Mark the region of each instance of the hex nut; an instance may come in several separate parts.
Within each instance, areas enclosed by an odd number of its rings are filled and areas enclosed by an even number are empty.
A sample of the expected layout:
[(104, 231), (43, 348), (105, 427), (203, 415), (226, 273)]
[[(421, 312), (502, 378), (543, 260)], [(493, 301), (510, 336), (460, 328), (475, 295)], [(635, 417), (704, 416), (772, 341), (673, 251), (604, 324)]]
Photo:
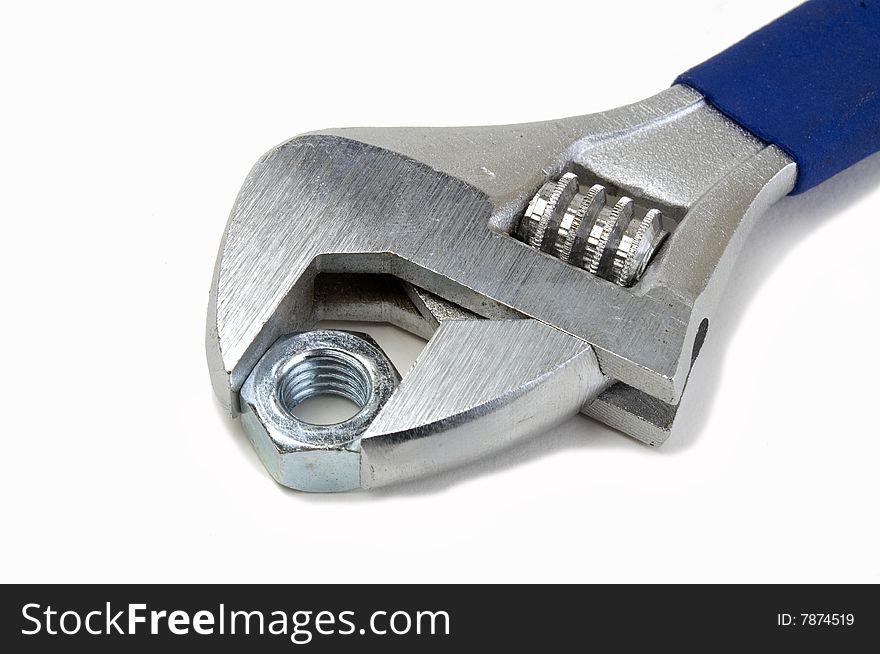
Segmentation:
[[(397, 370), (376, 342), (368, 334), (335, 330), (317, 330), (290, 334), (278, 339), (258, 362), (241, 389), (241, 422), (248, 437), (271, 476), (280, 484), (298, 490), (320, 492), (352, 490), (360, 487), (360, 437), (390, 397), (400, 380)], [(334, 394), (346, 397), (361, 407), (357, 414), (344, 422), (328, 425), (316, 425), (298, 419), (292, 412), (298, 404), (311, 396)]]

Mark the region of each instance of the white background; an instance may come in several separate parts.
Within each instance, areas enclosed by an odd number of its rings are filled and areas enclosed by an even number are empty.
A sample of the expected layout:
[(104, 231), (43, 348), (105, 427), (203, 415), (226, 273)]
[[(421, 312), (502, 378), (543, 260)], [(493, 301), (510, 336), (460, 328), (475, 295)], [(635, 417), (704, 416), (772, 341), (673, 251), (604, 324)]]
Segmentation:
[[(678, 435), (656, 451), (581, 417), (498, 458), (429, 480), (371, 493), (310, 495), (283, 490), (267, 476), (237, 425), (226, 418), (211, 393), (203, 347), (205, 314), (214, 258), (235, 195), (251, 165), (266, 149), (298, 133), (329, 126), (515, 123), (603, 110), (657, 93), (676, 76), (797, 4), (793, 1), (579, 2), (389, 4), (328, 2), (244, 3), (6, 3), (0, 16), (2, 235), (2, 453), (0, 461), (0, 581), (251, 581), (318, 582), (345, 581), (880, 581), (878, 482), (876, 266), (880, 160), (876, 155), (803, 196), (785, 199), (766, 215), (740, 263), (689, 384)], [(413, 356), (415, 343), (384, 330), (378, 336), (399, 357)], [(576, 76), (558, 76), (562, 55), (576, 62)]]

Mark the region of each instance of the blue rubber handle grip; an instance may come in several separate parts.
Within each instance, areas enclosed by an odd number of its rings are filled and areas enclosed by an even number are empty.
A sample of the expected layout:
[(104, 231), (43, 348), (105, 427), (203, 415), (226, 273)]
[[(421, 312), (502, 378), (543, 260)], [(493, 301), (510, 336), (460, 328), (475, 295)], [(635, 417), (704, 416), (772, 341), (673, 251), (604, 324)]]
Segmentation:
[(680, 75), (675, 82), (693, 87), (720, 111), (760, 138), (781, 148), (795, 160), (798, 166), (798, 178), (793, 194), (805, 191), (880, 149), (880, 0), (813, 0), (803, 4), (714, 57)]

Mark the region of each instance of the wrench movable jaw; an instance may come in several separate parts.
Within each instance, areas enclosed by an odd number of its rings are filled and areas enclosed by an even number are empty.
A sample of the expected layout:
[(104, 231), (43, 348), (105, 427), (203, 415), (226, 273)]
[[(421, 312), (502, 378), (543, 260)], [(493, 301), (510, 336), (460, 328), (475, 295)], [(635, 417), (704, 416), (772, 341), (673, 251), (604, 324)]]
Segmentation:
[(361, 486), (369, 489), (434, 474), (486, 456), (550, 428), (577, 414), (611, 383), (601, 372), (592, 348), (584, 342), (532, 319), (498, 321), (445, 319), (397, 390), (364, 434), (361, 443)]

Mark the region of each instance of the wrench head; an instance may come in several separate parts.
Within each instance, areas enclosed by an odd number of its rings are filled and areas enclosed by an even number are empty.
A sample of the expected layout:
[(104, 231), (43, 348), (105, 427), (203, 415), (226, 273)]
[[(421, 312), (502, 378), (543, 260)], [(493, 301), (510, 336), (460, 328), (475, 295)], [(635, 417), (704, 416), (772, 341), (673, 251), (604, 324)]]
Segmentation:
[[(323, 274), (392, 276), (488, 321), (525, 321), (554, 330), (577, 347), (563, 348), (565, 362), (586, 348), (596, 357), (595, 368), (583, 386), (606, 396), (603, 409), (592, 414), (653, 444), (664, 441), (696, 353), (734, 258), (761, 209), (791, 189), (795, 167), (782, 153), (747, 134), (706, 105), (693, 90), (675, 87), (641, 103), (597, 115), (522, 125), (464, 128), (401, 128), (338, 130), (302, 135), (271, 150), (252, 168), (233, 209), (217, 259), (208, 314), (207, 351), (214, 391), (234, 415), (239, 410), (239, 390), (261, 356), (283, 334), (310, 330), (318, 318), (315, 281)], [(647, 200), (675, 222), (674, 230), (638, 284), (626, 289), (528, 246), (512, 235), (529, 199), (549, 178), (572, 171), (587, 184), (600, 182), (614, 193)], [(527, 334), (508, 346), (519, 358), (547, 360), (547, 369), (565, 368)], [(454, 329), (439, 329), (433, 339), (449, 338)], [(639, 414), (629, 429), (625, 417)], [(475, 335), (492, 328), (472, 327)]]

